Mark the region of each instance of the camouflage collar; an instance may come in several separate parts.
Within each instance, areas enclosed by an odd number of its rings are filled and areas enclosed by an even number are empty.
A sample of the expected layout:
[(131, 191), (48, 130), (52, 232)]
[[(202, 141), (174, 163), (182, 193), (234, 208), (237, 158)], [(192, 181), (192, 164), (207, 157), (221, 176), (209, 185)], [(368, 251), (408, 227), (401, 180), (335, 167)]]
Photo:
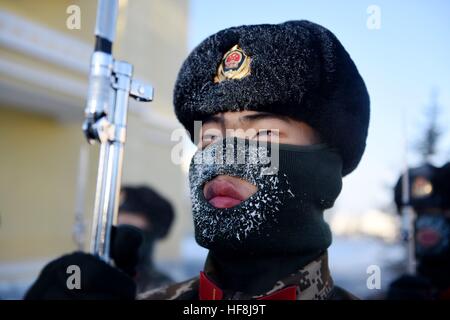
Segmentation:
[[(182, 282), (155, 289), (149, 291), (138, 295), (137, 299), (152, 300), (195, 300), (199, 299), (218, 300), (222, 299), (227, 300), (248, 300), (257, 299), (264, 300), (268, 299), (275, 300), (316, 300), (333, 299), (333, 282), (328, 267), (328, 258), (326, 253), (293, 274), (281, 280), (276, 282), (272, 289), (259, 296), (255, 296), (239, 292), (232, 292), (220, 289), (209, 277), (211, 271), (210, 266), (206, 263), (204, 272), (200, 274), (200, 278), (196, 277)], [(346, 298), (354, 299), (353, 295), (346, 295)]]
[(240, 292), (232, 292), (227, 290), (223, 290), (218, 287), (210, 277), (214, 271), (207, 262), (205, 266), (205, 272), (200, 273), (199, 284), (199, 296), (200, 300), (254, 300), (252, 299), (263, 300), (267, 299), (274, 300), (322, 300), (326, 299), (333, 288), (333, 281), (330, 274), (328, 266), (328, 256), (326, 252), (320, 257), (314, 260), (304, 267), (296, 272), (276, 282), (272, 289), (261, 295), (256, 296), (247, 294)]

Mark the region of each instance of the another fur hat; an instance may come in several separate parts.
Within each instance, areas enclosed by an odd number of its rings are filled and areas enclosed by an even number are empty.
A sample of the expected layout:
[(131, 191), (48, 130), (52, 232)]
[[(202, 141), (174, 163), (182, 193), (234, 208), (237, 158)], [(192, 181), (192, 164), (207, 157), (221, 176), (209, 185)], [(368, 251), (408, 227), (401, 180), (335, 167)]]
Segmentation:
[(119, 213), (124, 212), (137, 214), (141, 214), (149, 220), (151, 228), (151, 232), (158, 238), (164, 238), (169, 231), (174, 219), (174, 211), (170, 202), (154, 190), (146, 186), (125, 186), (121, 188), (121, 202), (119, 208)]

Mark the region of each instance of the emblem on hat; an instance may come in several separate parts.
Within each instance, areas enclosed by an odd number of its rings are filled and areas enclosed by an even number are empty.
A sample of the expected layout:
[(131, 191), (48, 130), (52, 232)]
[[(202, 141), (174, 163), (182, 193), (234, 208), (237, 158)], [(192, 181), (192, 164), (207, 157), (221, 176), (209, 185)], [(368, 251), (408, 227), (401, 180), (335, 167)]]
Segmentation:
[(250, 64), (251, 60), (238, 45), (234, 45), (229, 51), (225, 53), (218, 68), (217, 73), (214, 79), (214, 82), (217, 83), (227, 79), (241, 79), (250, 74)]

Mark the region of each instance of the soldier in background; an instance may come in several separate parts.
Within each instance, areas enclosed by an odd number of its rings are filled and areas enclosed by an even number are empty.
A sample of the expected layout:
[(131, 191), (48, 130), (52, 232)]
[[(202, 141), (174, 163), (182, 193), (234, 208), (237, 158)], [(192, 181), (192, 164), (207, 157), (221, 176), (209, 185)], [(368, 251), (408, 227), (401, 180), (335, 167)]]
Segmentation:
[[(438, 168), (428, 164), (409, 170), (410, 204), (417, 215), (414, 226), (415, 255), (417, 262), (417, 273), (413, 275), (404, 275), (392, 282), (387, 295), (387, 299), (450, 299), (450, 181), (450, 163), (447, 163), (444, 167)], [(401, 176), (395, 188), (395, 200), (399, 214), (401, 212), (402, 202), (402, 183)]]
[(170, 229), (174, 216), (172, 205), (167, 200), (150, 188), (145, 186), (139, 186), (135, 187), (129, 186), (124, 186), (121, 191), (120, 198), (120, 204), (118, 218), (118, 225), (121, 226), (125, 225), (137, 227), (142, 232), (143, 240), (138, 252), (135, 280), (137, 285), (137, 293), (142, 292), (172, 283), (171, 277), (157, 270), (154, 264), (153, 257), (154, 247), (157, 241), (166, 237)]

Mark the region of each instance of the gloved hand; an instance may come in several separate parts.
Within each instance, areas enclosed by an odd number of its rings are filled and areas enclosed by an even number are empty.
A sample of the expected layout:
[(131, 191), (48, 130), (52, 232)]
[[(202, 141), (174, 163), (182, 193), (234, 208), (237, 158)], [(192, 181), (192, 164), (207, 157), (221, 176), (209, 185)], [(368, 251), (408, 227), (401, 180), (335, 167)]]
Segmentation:
[[(93, 255), (81, 252), (75, 252), (71, 254), (65, 255), (47, 264), (41, 272), (38, 278), (25, 295), (24, 299), (29, 300), (65, 299), (84, 300), (107, 299), (122, 299), (131, 300), (135, 298), (136, 291), (136, 287), (135, 283), (131, 277), (135, 275), (135, 270), (139, 257), (138, 252), (143, 238), (140, 229), (130, 226), (113, 227), (111, 237), (111, 256), (118, 268), (113, 267)], [(73, 288), (72, 282), (77, 270), (79, 270), (80, 288)], [(75, 265), (76, 270), (68, 268)]]
[(425, 278), (419, 276), (409, 275), (402, 275), (390, 284), (387, 294), (387, 300), (433, 300), (433, 293), (431, 283)]

